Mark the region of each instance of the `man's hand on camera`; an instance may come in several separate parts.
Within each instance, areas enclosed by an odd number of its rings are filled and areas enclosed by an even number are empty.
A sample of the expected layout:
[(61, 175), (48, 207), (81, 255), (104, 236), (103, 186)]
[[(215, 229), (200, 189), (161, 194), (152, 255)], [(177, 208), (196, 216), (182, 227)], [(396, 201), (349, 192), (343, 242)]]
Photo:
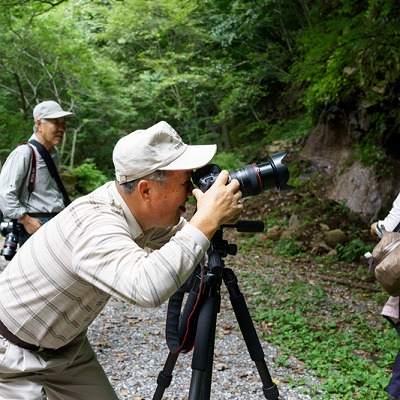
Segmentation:
[(238, 220), (243, 208), (241, 201), (242, 195), (239, 182), (234, 178), (227, 184), (229, 176), (228, 171), (224, 170), (219, 175), (213, 185), (204, 193), (199, 189), (194, 189), (192, 193), (195, 197), (197, 201), (197, 211), (189, 222), (200, 229), (210, 240), (220, 225), (232, 220)]

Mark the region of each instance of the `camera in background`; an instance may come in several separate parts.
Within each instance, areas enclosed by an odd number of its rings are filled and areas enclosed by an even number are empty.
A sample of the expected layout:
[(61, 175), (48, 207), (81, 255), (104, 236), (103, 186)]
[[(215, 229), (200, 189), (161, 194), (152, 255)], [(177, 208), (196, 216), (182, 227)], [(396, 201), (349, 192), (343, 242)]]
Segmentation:
[(8, 262), (13, 258), (16, 253), (19, 241), (19, 236), (21, 229), (21, 223), (16, 220), (3, 220), (0, 224), (0, 234), (5, 237), (5, 241), (2, 249), (0, 253)]

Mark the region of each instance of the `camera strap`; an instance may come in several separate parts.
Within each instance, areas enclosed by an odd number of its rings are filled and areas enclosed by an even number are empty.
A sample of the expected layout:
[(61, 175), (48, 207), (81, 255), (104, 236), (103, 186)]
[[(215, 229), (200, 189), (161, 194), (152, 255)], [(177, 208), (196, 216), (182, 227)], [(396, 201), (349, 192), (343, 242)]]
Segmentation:
[[(166, 339), (168, 347), (173, 354), (189, 352), (193, 348), (196, 334), (198, 320), (203, 300), (205, 266), (201, 263), (192, 275), (170, 299), (168, 305), (166, 325)], [(189, 293), (182, 315), (181, 314), (182, 305), (184, 297), (187, 292)], [(197, 275), (199, 269), (201, 274), (200, 279)], [(197, 288), (195, 283), (198, 283)]]
[[(39, 153), (44, 160), (51, 175), (55, 180), (62, 194), (65, 207), (68, 206), (71, 202), (64, 186), (58, 173), (53, 159), (48, 151), (41, 143), (34, 139), (32, 139), (26, 144), (30, 145), (31, 144), (36, 147)], [(29, 182), (31, 181), (32, 172), (31, 170)], [(36, 166), (34, 172), (36, 175)], [(33, 161), (32, 164), (33, 166)], [(34, 180), (35, 182), (35, 177)]]
[(30, 196), (34, 189), (36, 181), (36, 173), (37, 165), (36, 154), (34, 150), (27, 142), (20, 143), (22, 144), (27, 144), (28, 146), (31, 150), (32, 155), (31, 162), (31, 168), (29, 172), (27, 188), (30, 198)]

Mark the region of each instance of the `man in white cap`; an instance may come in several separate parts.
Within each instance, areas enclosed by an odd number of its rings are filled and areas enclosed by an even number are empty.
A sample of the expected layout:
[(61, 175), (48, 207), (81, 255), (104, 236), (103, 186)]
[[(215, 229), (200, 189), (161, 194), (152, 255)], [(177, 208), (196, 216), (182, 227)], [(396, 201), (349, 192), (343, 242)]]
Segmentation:
[[(116, 180), (105, 184), (91, 193), (76, 200), (39, 230), (20, 250), (0, 277), (0, 399), (19, 399), (42, 400), (42, 389), (50, 400), (114, 400), (118, 399), (87, 338), (86, 330), (112, 296), (142, 307), (157, 307), (168, 299), (186, 281), (205, 254), (210, 244), (210, 240), (220, 225), (238, 218), (242, 210), (240, 184), (234, 178), (228, 183), (229, 173), (223, 170), (207, 192), (192, 188), (191, 171), (207, 164), (215, 155), (216, 145), (188, 146), (168, 123), (161, 122), (147, 129), (135, 131), (119, 140), (113, 151)], [(197, 199), (197, 210), (188, 222), (184, 219), (185, 205), (191, 194)], [(154, 251), (145, 251), (146, 246)]]
[(33, 133), (27, 145), (20, 145), (10, 153), (0, 173), (0, 206), (5, 218), (19, 221), (24, 228), (20, 230), (19, 241), (20, 246), (45, 223), (66, 207), (66, 201), (57, 182), (44, 159), (42, 154), (34, 144), (39, 143), (40, 148), (47, 153), (57, 169), (58, 163), (58, 155), (56, 146), (60, 145), (66, 130), (66, 117), (74, 114), (70, 111), (64, 111), (56, 101), (45, 101), (37, 104), (33, 111), (34, 125)]

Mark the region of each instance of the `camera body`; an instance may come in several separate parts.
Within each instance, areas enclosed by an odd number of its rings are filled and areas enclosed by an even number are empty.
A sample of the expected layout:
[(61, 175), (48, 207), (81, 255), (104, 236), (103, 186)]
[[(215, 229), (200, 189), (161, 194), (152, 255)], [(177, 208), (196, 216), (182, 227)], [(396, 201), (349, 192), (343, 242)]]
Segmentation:
[(19, 235), (21, 231), (21, 223), (16, 220), (4, 220), (0, 222), (0, 234), (5, 237), (5, 241), (2, 249), (0, 253), (8, 262), (13, 258), (16, 253), (19, 241)]
[[(229, 172), (229, 181), (236, 178), (240, 184), (240, 188), (243, 198), (260, 194), (264, 190), (275, 187), (279, 190), (291, 189), (291, 186), (287, 185), (289, 178), (289, 171), (282, 161), (287, 154), (286, 152), (280, 152), (268, 158), (268, 162), (260, 164), (251, 164)], [(193, 182), (204, 192), (209, 189), (216, 179), (221, 171), (220, 166), (213, 164), (209, 164), (204, 167), (198, 169), (192, 173)]]

